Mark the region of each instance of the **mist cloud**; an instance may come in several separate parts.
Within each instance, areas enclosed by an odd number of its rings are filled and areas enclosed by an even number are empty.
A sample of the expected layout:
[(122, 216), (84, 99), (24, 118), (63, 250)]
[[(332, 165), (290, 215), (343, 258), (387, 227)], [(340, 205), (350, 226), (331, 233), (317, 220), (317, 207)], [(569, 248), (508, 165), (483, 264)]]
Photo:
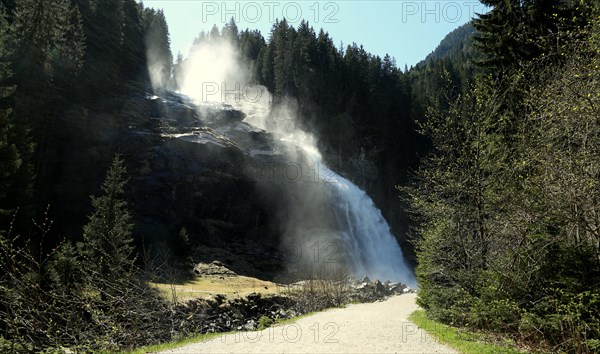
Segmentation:
[(221, 39), (209, 39), (201, 42), (194, 46), (183, 64), (182, 75), (179, 84), (179, 91), (200, 103), (217, 102), (224, 102), (234, 96), (242, 94), (242, 91), (245, 87), (247, 69), (242, 66), (239, 52), (230, 40), (223, 38)]

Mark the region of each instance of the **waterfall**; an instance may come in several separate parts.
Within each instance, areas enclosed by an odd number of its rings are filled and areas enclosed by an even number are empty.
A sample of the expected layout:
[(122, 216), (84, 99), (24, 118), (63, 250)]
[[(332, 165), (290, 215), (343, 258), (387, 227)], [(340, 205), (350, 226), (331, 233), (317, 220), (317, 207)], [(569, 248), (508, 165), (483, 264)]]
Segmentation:
[[(245, 78), (243, 66), (239, 61), (239, 53), (227, 42), (213, 42), (196, 46), (186, 65), (182, 92), (205, 106), (211, 100), (229, 105), (246, 114), (244, 122), (271, 133), (281, 141), (281, 146), (276, 147), (277, 152), (261, 150), (249, 153), (272, 154), (279, 153), (280, 147), (289, 160), (307, 166), (313, 171), (319, 172), (320, 184), (303, 181), (296, 186), (291, 187), (284, 182), (280, 192), (289, 194), (296, 199), (290, 202), (288, 220), (283, 220), (284, 242), (302, 244), (305, 254), (314, 249), (313, 245), (325, 244), (325, 248), (341, 242), (343, 262), (355, 276), (360, 278), (367, 276), (372, 279), (399, 281), (412, 286), (417, 285), (413, 273), (405, 263), (402, 251), (381, 212), (367, 194), (351, 182), (334, 172), (324, 164), (314, 136), (298, 126), (295, 114), (298, 110), (295, 100), (282, 98), (274, 108), (271, 96), (265, 87), (242, 84)], [(219, 132), (225, 134), (222, 128)]]
[[(398, 281), (416, 287), (416, 281), (412, 270), (407, 266), (401, 249), (382, 213), (366, 193), (347, 179), (339, 175), (327, 167), (323, 162), (314, 137), (298, 127), (291, 109), (286, 103), (274, 110), (264, 108), (266, 102), (270, 105), (270, 100), (264, 100), (261, 105), (254, 102), (231, 102), (235, 106), (247, 114), (246, 122), (272, 133), (285, 143), (302, 149), (304, 156), (297, 156), (296, 149), (289, 148), (291, 160), (310, 160), (310, 165), (317, 166), (318, 176), (321, 185), (317, 193), (324, 191), (328, 194), (327, 198), (318, 198), (317, 202), (307, 199), (304, 204), (310, 204), (312, 209), (322, 209), (320, 205), (313, 205), (324, 200), (328, 202), (335, 219), (335, 228), (332, 232), (337, 240), (341, 242), (346, 263), (353, 275), (359, 278), (367, 276), (371, 279)], [(303, 220), (301, 224), (295, 223), (292, 228), (303, 228), (305, 232), (315, 223), (310, 220)], [(316, 188), (314, 183), (306, 183), (302, 188), (313, 189), (305, 192), (307, 196), (315, 195)], [(294, 205), (299, 208), (303, 206)], [(314, 213), (309, 214), (314, 217)]]
[(414, 286), (416, 282), (412, 272), (406, 264), (400, 246), (392, 234), (389, 226), (379, 210), (371, 199), (366, 193), (351, 182), (332, 171), (321, 163), (321, 173), (330, 177), (326, 184), (330, 196), (330, 200), (340, 232), (340, 238), (346, 251), (349, 265), (353, 274), (358, 277), (367, 276), (372, 279), (399, 281)]

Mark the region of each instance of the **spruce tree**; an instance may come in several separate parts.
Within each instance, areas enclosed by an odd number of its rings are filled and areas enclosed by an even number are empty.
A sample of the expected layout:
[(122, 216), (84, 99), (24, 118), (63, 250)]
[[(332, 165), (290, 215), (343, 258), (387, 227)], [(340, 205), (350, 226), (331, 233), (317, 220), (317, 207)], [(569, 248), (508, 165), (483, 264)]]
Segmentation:
[(91, 196), (94, 211), (89, 217), (88, 223), (84, 226), (83, 235), (84, 242), (80, 245), (88, 268), (93, 273), (93, 277), (105, 281), (109, 284), (114, 284), (127, 279), (127, 275), (131, 269), (133, 248), (132, 243), (132, 230), (133, 226), (126, 202), (124, 198), (124, 188), (127, 182), (125, 162), (118, 154), (113, 160), (101, 189), (103, 194), (97, 197)]
[(148, 67), (154, 88), (165, 88), (171, 78), (173, 63), (173, 58), (170, 46), (170, 40), (168, 27), (163, 10), (146, 9), (144, 13), (144, 29), (145, 39), (148, 61)]
[(62, 159), (60, 141), (57, 137), (61, 131), (57, 128), (67, 97), (72, 99), (70, 86), (77, 81), (77, 75), (80, 71), (83, 52), (83, 39), (77, 11), (68, 0), (17, 0), (10, 32), (11, 56), (14, 72), (14, 82), (18, 84), (14, 97), (14, 113), (19, 119), (19, 129), (30, 128), (32, 139), (36, 147), (34, 157), (36, 181), (35, 196), (35, 206), (38, 212), (42, 212), (52, 201), (54, 191), (47, 186), (56, 185), (57, 172), (61, 169)]
[(271, 41), (274, 45), (273, 57), (274, 77), (274, 85), (275, 89), (274, 93), (276, 97), (284, 97), (288, 95), (293, 95), (292, 70), (294, 58), (293, 57), (293, 44), (296, 34), (294, 28), (288, 25), (288, 24), (284, 17), (282, 21), (278, 22), (277, 26), (272, 35)]
[(239, 31), (237, 26), (233, 17), (232, 17), (228, 23), (224, 26), (221, 32), (223, 37), (235, 44), (237, 44), (237, 43), (239, 36)]
[(136, 3), (135, 0), (125, 0), (123, 4), (124, 10), (123, 44), (121, 50), (120, 75), (121, 79), (136, 81), (146, 84), (148, 80), (146, 54), (146, 45), (144, 39), (144, 31), (142, 19), (141, 5)]
[(565, 34), (582, 24), (584, 17), (580, 16), (586, 7), (584, 3), (578, 4), (572, 1), (550, 0), (479, 0), (485, 5), (493, 8), (485, 14), (479, 14), (477, 18), (473, 20), (473, 25), (477, 31), (475, 38), (475, 46), (485, 57), (478, 62), (482, 66), (498, 74), (544, 55), (556, 54), (557, 49), (561, 47), (566, 37)]
[(73, 99), (72, 94), (77, 92), (80, 77), (82, 73), (86, 48), (86, 40), (83, 25), (83, 19), (78, 7), (72, 4), (65, 15), (64, 26), (61, 37), (57, 42), (56, 48), (50, 57), (52, 65), (54, 68), (52, 77), (53, 85), (58, 92), (56, 92), (57, 99), (61, 101), (69, 101)]
[[(261, 81), (259, 82), (266, 87), (272, 94), (275, 90), (274, 58), (274, 46), (272, 41), (261, 51), (260, 60), (262, 66), (259, 68)], [(273, 28), (272, 34), (274, 30)]]
[(123, 0), (77, 0), (82, 13), (87, 47), (85, 61), (84, 74), (85, 82), (92, 94), (89, 98), (95, 101), (99, 95), (114, 94), (120, 82), (119, 77), (120, 72), (122, 48), (124, 41), (125, 18)]
[(481, 60), (480, 64), (484, 67), (497, 70), (505, 68), (507, 65), (511, 65), (524, 55), (524, 48), (518, 45), (524, 23), (524, 12), (521, 6), (521, 1), (517, 0), (480, 0), (484, 5), (493, 7), (488, 13), (481, 14), (472, 22), (477, 32), (475, 39), (475, 45), (477, 49), (486, 55), (485, 59)]

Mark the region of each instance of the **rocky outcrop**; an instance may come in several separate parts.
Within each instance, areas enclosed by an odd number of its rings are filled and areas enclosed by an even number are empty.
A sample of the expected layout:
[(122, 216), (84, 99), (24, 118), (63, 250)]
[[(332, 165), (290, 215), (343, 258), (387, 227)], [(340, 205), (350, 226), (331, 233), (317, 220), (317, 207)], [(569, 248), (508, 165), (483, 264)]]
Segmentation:
[(198, 276), (221, 276), (226, 277), (224, 276), (231, 277), (237, 274), (226, 267), (219, 261), (214, 261), (210, 263), (199, 263), (195, 265), (193, 269), (193, 273)]
[(264, 297), (259, 294), (253, 293), (244, 298), (228, 299), (222, 296), (217, 296), (213, 299), (189, 301), (175, 308), (175, 316), (178, 317), (180, 335), (188, 335), (192, 333), (212, 333), (227, 332), (237, 330), (257, 330), (261, 317), (267, 317), (273, 320), (289, 319), (300, 314), (293, 309), (293, 300), (287, 297), (277, 296)]
[(406, 294), (407, 293), (413, 293), (417, 291), (404, 284), (387, 281), (382, 283), (380, 280), (370, 281), (368, 277), (364, 277), (361, 281), (353, 280), (351, 282), (349, 294), (350, 301), (365, 302), (370, 302), (379, 300), (389, 296)]
[(128, 162), (130, 175), (129, 193), (137, 222), (137, 234), (142, 235), (145, 248), (170, 248), (180, 260), (190, 256), (196, 261), (207, 262), (218, 260), (236, 273), (262, 278), (271, 278), (280, 271), (282, 260), (279, 251), (278, 231), (273, 221), (272, 209), (277, 208), (272, 199), (266, 200), (264, 186), (257, 186), (255, 169), (280, 162), (284, 157), (277, 152), (276, 144), (268, 133), (242, 122), (245, 115), (229, 106), (217, 104), (198, 107), (186, 97), (170, 92), (133, 98), (141, 114), (130, 118), (120, 150)]

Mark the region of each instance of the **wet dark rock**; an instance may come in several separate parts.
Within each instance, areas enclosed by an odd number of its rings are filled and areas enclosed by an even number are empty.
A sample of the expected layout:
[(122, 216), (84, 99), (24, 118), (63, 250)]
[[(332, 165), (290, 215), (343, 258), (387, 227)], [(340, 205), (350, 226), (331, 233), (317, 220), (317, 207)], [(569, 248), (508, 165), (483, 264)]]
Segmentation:
[(376, 280), (374, 283), (374, 287), (376, 292), (379, 293), (383, 294), (387, 292), (389, 290), (380, 282), (382, 281)]
[(175, 100), (171, 98), (175, 95), (170, 94), (171, 99), (167, 99), (153, 95), (148, 97), (151, 109), (151, 115), (154, 117), (160, 117), (168, 120), (176, 124), (191, 124), (199, 122), (199, 116), (195, 107), (190, 103), (184, 103), (182, 99)]
[(246, 116), (246, 114), (238, 110), (234, 109), (231, 105), (226, 104), (214, 103), (216, 104), (205, 105), (198, 107), (202, 121), (211, 126), (216, 127), (225, 125), (235, 123), (241, 122)]
[[(128, 163), (130, 178), (128, 193), (136, 220), (136, 234), (143, 235), (145, 247), (156, 251), (167, 247), (180, 259), (191, 257), (196, 262), (209, 262), (219, 260), (235, 273), (268, 279), (280, 271), (282, 258), (278, 250), (278, 232), (273, 226), (272, 214), (273, 202), (264, 198), (265, 190), (259, 188), (253, 176), (249, 175), (246, 166), (261, 166), (281, 157), (274, 153), (273, 140), (268, 134), (243, 122), (245, 115), (229, 106), (221, 105), (198, 107), (184, 96), (166, 91), (158, 94), (131, 98), (130, 103), (139, 109), (140, 114), (132, 115), (118, 140), (125, 143), (117, 147)], [(184, 227), (188, 235), (186, 239), (178, 237)], [(268, 153), (255, 155), (253, 148)], [(215, 254), (206, 254), (206, 249), (212, 249)]]

